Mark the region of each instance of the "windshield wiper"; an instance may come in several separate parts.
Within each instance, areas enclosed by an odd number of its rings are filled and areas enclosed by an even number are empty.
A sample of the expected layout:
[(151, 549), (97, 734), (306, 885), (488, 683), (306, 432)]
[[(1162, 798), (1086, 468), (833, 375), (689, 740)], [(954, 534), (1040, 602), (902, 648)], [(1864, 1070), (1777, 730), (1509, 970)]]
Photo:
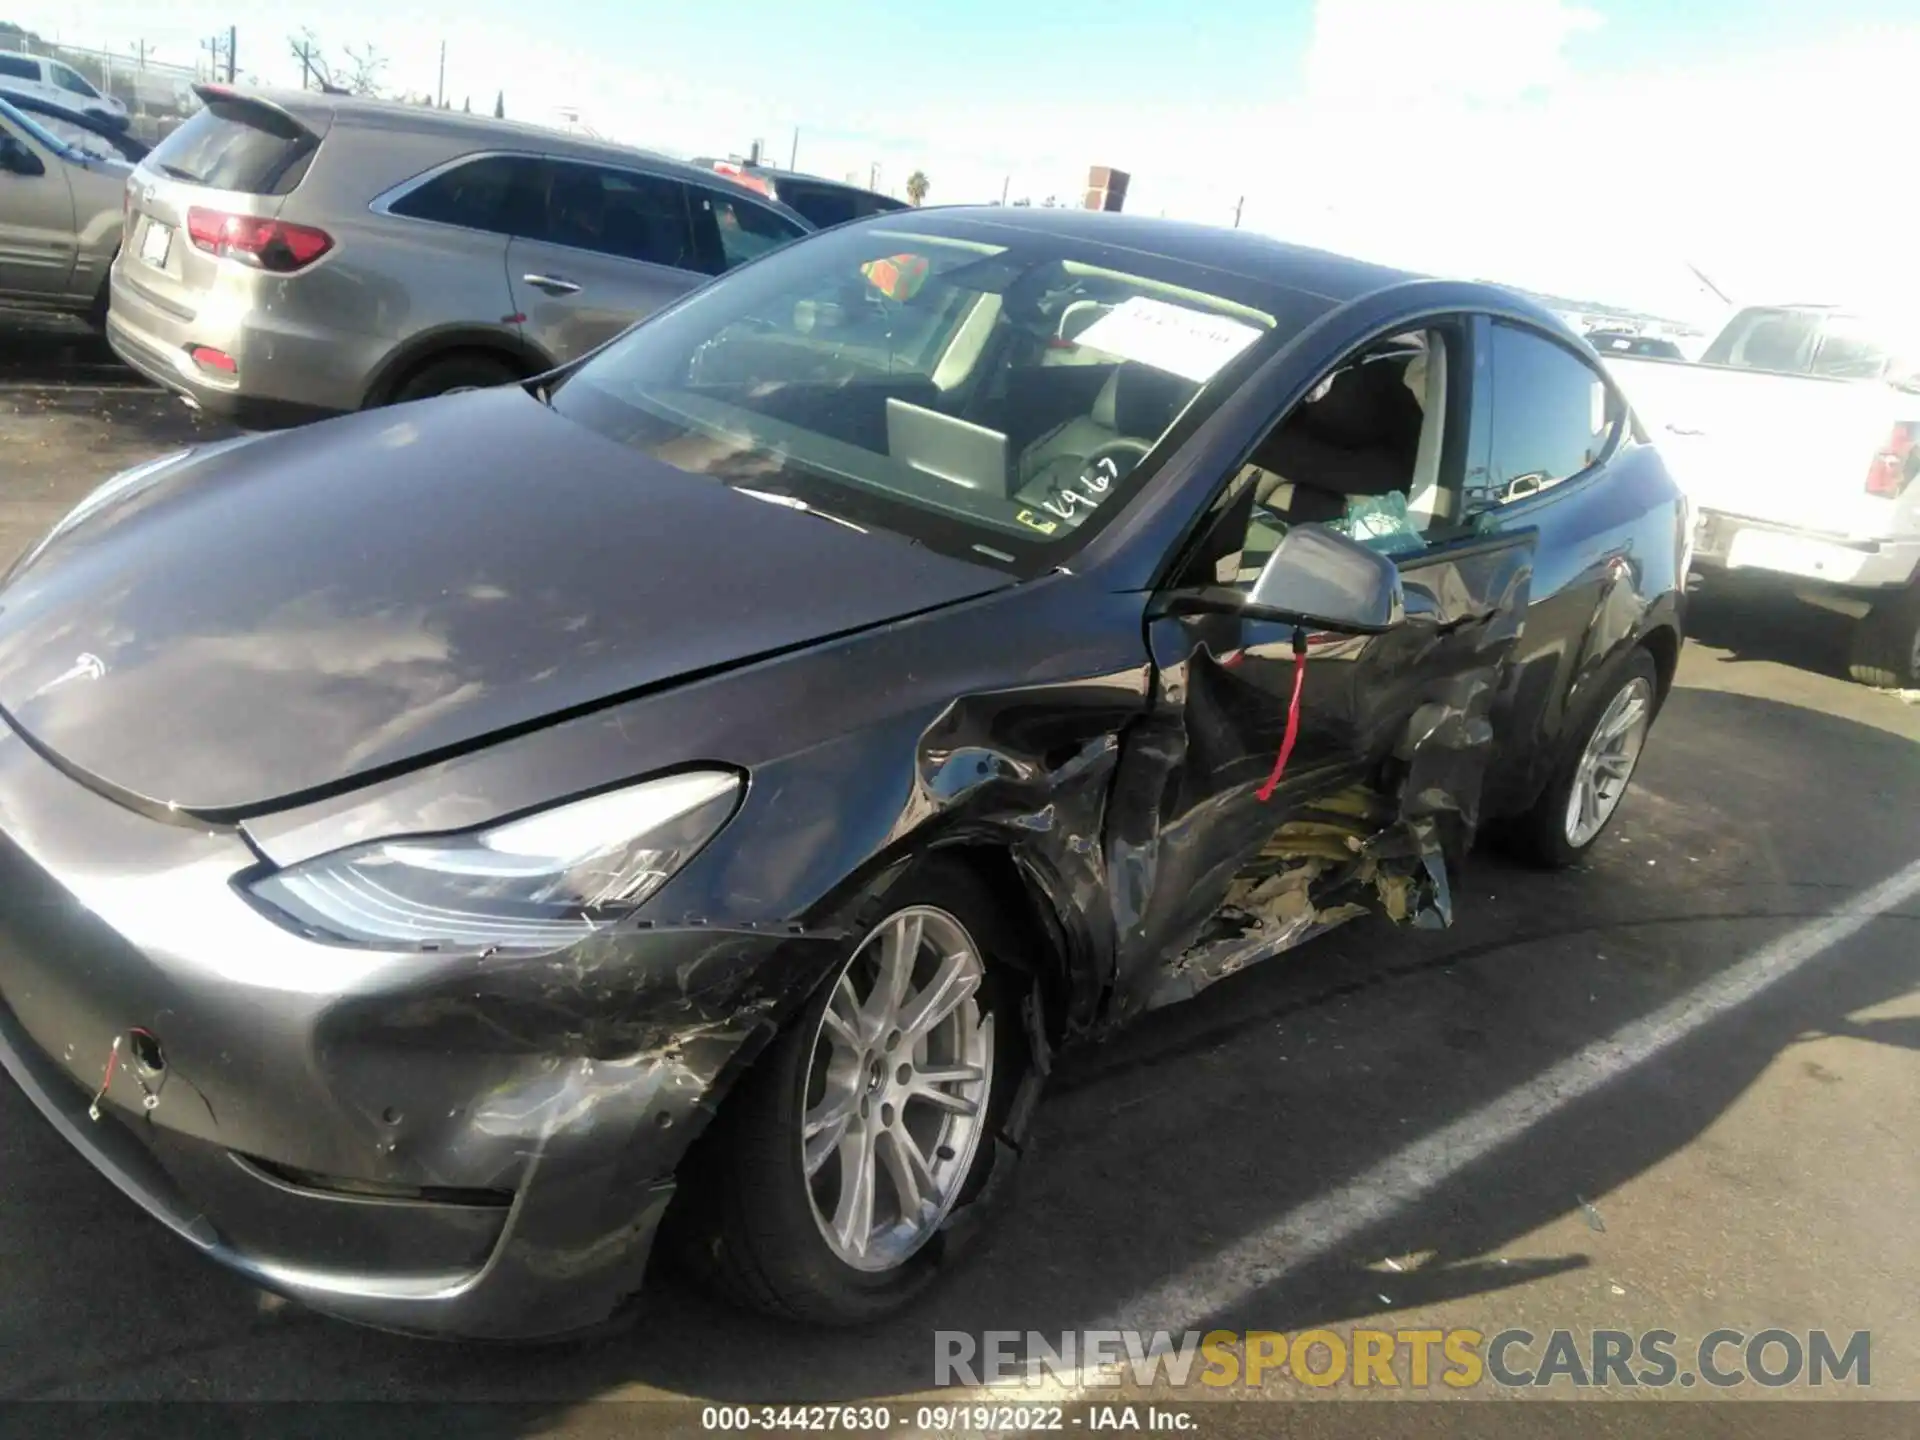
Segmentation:
[(867, 528), (845, 518), (812, 506), (807, 502), (794, 496), (736, 485), (732, 486), (737, 492), (768, 503), (777, 505), (837, 524), (862, 534), (870, 533)]
[(203, 183), (202, 177), (181, 167), (165, 162), (156, 162), (158, 168), (170, 177), (197, 184)]

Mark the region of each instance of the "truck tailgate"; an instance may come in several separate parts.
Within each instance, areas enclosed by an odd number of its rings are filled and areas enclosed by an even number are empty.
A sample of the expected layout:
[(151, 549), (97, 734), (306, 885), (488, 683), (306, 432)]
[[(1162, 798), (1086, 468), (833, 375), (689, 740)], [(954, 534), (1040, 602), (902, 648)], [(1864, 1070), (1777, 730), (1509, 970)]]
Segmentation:
[(1903, 407), (1901, 394), (1885, 386), (1633, 357), (1603, 359), (1696, 507), (1830, 535), (1868, 537), (1884, 535), (1892, 518), (1892, 503), (1865, 493), (1868, 465), (1906, 409), (1920, 411), (1920, 398)]

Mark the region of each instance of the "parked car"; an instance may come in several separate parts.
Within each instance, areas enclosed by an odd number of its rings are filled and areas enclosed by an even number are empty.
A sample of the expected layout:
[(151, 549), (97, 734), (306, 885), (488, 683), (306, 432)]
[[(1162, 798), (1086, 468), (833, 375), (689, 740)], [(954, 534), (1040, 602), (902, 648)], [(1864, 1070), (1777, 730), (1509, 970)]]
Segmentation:
[(1685, 360), (1685, 355), (1677, 343), (1668, 339), (1629, 332), (1605, 331), (1593, 331), (1586, 336), (1588, 343), (1605, 356), (1624, 355), (1671, 360)]
[(31, 118), (71, 147), (100, 158), (121, 160), (133, 164), (144, 158), (152, 148), (127, 131), (104, 120), (95, 114), (76, 109), (69, 105), (24, 93), (8, 93), (0, 83), (0, 99)]
[(25, 94), (76, 108), (116, 128), (125, 130), (130, 122), (126, 105), (116, 97), (102, 92), (71, 66), (52, 58), (13, 51), (0, 51), (0, 98), (11, 98), (16, 94)]
[(908, 208), (905, 201), (853, 185), (758, 164), (702, 157), (691, 162), (699, 167), (709, 168), (794, 210), (817, 228), (826, 228), (859, 218)]
[(1823, 306), (1757, 306), (1738, 311), (1704, 353), (1700, 364), (1682, 367), (1609, 356), (1608, 363), (1660, 440), (1698, 512), (1694, 565), (1709, 584), (1731, 575), (1791, 592), (1803, 601), (1853, 617), (1849, 670), (1856, 682), (1881, 686), (1920, 686), (1920, 449), (1920, 325), (1903, 336), (1900, 323)]
[(77, 315), (100, 327), (106, 312), (109, 268), (121, 241), (125, 185), (131, 167), (121, 160), (83, 152), (9, 102), (0, 99), (0, 306)]
[(206, 411), (263, 429), (453, 390), (509, 382), (578, 357), (704, 280), (809, 230), (802, 218), (710, 174), (645, 152), (500, 121), (335, 94), (262, 92), (207, 84), (195, 88), (206, 104), (141, 162), (130, 183), (129, 244), (114, 272), (109, 341), (127, 364)]
[(657, 1233), (738, 1300), (790, 1319), (860, 1323), (894, 1310), (955, 1262), (992, 1218), (1054, 1054), (1373, 908), (1420, 926), (1449, 920), (1449, 874), (1484, 820), (1539, 864), (1577, 861), (1614, 816), (1678, 662), (1685, 521), (1680, 493), (1581, 340), (1546, 311), (1489, 286), (1419, 279), (1256, 236), (1111, 213), (958, 208), (860, 221), (806, 238), (668, 306), (593, 356), (531, 381), (173, 453), (123, 473), (61, 520), (0, 587), (0, 1059), (63, 1135), (155, 1217), (252, 1281), (339, 1315), (401, 1330), (528, 1338), (597, 1326), (639, 1288)]

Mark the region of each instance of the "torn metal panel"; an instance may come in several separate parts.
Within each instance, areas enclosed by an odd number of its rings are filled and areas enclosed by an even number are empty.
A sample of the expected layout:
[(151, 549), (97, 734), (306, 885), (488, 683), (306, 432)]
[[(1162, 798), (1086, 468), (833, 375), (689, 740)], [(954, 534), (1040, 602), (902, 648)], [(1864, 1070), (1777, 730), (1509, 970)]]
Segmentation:
[(1270, 804), (1256, 790), (1278, 743), (1291, 682), (1291, 647), (1271, 627), (1225, 618), (1181, 616), (1154, 621), (1148, 635), (1162, 669), (1152, 711), (1130, 731), (1112, 808), (1113, 899), (1124, 950), (1115, 1015), (1173, 1002), (1246, 965), (1304, 942), (1366, 906), (1397, 922), (1436, 928), (1452, 920), (1448, 863), (1465, 856), (1480, 820), (1482, 788), (1494, 753), (1493, 709), (1504, 664), (1521, 630), (1531, 584), (1531, 536), (1475, 544), (1406, 567), (1407, 623), (1378, 637), (1314, 637), (1309, 644), (1298, 747)]

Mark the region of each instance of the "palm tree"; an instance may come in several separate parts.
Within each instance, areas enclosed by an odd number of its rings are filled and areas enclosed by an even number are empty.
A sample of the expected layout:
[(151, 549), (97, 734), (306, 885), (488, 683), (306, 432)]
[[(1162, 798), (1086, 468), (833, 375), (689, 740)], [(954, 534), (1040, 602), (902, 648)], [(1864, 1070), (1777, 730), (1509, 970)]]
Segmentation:
[(911, 203), (916, 207), (922, 204), (930, 190), (930, 182), (924, 171), (916, 169), (906, 181), (906, 193)]

